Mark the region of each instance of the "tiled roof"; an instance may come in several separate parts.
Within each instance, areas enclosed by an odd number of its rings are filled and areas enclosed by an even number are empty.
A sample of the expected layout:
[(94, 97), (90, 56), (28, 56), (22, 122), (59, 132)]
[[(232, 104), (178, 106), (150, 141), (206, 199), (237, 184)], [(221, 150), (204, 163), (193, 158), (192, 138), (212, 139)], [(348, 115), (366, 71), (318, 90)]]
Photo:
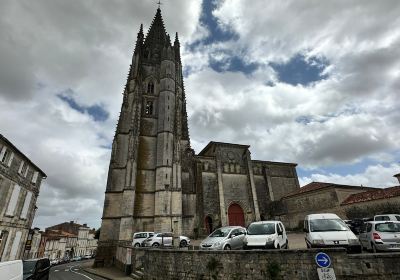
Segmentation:
[(330, 187), (341, 188), (355, 189), (370, 190), (375, 190), (375, 188), (372, 188), (361, 186), (344, 185), (331, 183), (321, 182), (312, 182), (308, 184), (295, 191), (290, 193), (283, 197), (290, 197), (296, 195), (313, 191), (321, 189)]
[(394, 186), (396, 187), (392, 187), (383, 189), (377, 189), (360, 193), (350, 195), (348, 198), (343, 201), (341, 205), (345, 205), (363, 202), (381, 199), (385, 199), (393, 197), (400, 196), (400, 186)]

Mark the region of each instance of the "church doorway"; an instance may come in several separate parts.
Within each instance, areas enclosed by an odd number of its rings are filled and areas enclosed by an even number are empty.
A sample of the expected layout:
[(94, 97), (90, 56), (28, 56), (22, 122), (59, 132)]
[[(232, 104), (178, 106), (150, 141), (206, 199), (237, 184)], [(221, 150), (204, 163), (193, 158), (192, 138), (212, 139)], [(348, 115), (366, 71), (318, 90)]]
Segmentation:
[(229, 225), (232, 226), (245, 226), (244, 213), (242, 209), (238, 204), (234, 203), (235, 204), (231, 204), (228, 209), (228, 213)]
[(205, 226), (207, 234), (210, 234), (213, 230), (213, 225), (212, 218), (210, 216), (206, 216), (205, 221)]

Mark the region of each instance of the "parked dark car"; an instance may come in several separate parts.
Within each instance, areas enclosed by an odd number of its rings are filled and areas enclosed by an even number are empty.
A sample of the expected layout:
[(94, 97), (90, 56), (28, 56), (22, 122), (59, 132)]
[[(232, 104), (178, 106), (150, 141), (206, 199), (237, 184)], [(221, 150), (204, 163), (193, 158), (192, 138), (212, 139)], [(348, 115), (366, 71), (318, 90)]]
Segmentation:
[(50, 262), (48, 258), (42, 258), (40, 259), (23, 260), (23, 279), (26, 280), (49, 280)]
[(353, 233), (357, 235), (360, 234), (361, 229), (364, 223), (365, 223), (364, 219), (353, 219), (350, 224), (350, 228), (353, 232)]

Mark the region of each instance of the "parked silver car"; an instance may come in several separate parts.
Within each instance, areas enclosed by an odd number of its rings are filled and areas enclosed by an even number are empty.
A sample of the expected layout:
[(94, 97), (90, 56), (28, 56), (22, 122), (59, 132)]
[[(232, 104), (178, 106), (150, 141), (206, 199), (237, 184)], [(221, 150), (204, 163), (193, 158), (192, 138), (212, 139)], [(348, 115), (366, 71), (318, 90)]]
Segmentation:
[(381, 251), (400, 251), (400, 222), (394, 221), (369, 221), (362, 226), (359, 238), (360, 242), (363, 248), (374, 252)]
[(167, 233), (155, 233), (154, 236), (148, 238), (143, 241), (141, 245), (144, 247), (158, 247), (163, 245), (164, 246), (170, 246), (168, 247), (174, 246), (174, 242), (178, 242), (180, 248), (181, 247), (185, 247), (189, 245), (190, 245), (190, 240), (188, 237), (184, 236), (179, 236), (178, 238), (174, 239), (174, 235), (170, 232), (165, 232)]
[(200, 245), (200, 249), (205, 250), (220, 250), (243, 249), (243, 241), (246, 234), (246, 229), (242, 227), (238, 226), (226, 226), (228, 227), (223, 227), (216, 230), (209, 235), (206, 239), (202, 241)]

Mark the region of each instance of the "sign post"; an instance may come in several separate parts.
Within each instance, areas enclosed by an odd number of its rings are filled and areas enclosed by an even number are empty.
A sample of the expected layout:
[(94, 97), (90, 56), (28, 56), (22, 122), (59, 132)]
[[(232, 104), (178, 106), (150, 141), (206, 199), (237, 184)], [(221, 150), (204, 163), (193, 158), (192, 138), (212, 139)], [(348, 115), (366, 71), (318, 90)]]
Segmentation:
[(330, 258), (326, 253), (320, 252), (316, 254), (315, 259), (316, 264), (319, 266), (317, 269), (319, 279), (322, 280), (336, 280), (336, 277), (333, 268), (330, 267), (332, 263)]

